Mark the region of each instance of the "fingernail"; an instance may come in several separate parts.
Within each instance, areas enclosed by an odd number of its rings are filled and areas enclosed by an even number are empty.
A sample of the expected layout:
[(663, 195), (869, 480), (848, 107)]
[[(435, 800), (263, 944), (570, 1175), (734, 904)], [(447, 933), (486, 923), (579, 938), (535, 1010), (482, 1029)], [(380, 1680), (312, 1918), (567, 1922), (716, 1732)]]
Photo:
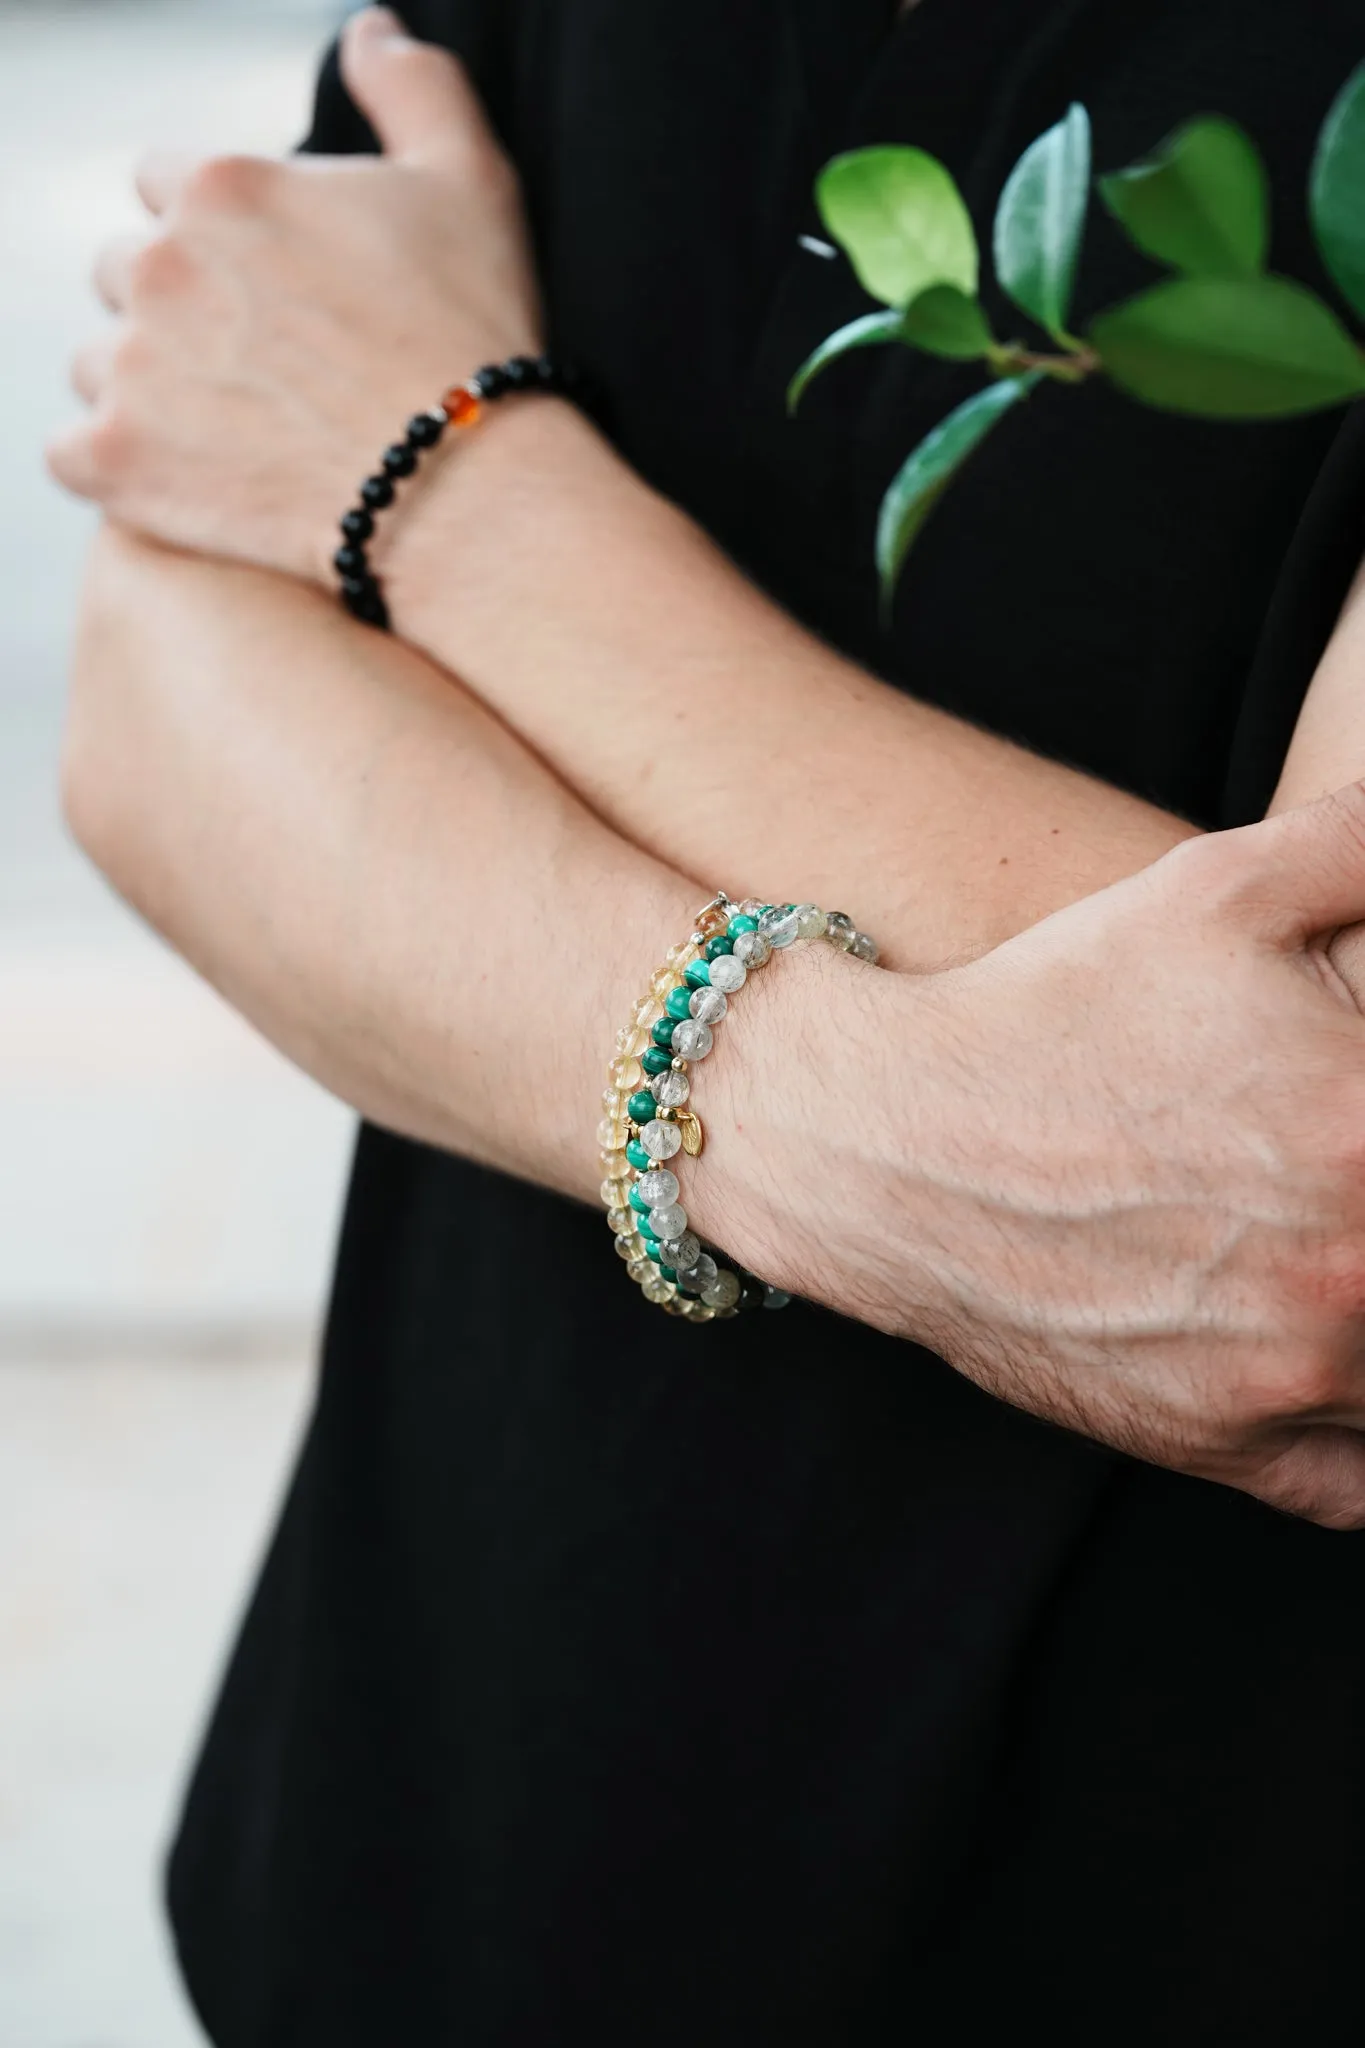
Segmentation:
[(402, 22), (396, 13), (390, 8), (381, 6), (365, 9), (366, 16), (365, 27), (373, 32), (394, 36), (404, 36), (406, 31)]

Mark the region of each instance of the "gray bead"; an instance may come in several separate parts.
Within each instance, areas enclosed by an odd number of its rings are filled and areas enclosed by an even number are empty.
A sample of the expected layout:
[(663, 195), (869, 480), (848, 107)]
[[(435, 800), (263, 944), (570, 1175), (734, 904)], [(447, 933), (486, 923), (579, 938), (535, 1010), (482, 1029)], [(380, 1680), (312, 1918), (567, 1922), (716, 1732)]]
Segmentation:
[(720, 1269), (713, 1284), (703, 1290), (702, 1299), (706, 1305), (716, 1309), (733, 1307), (738, 1301), (741, 1290), (740, 1281), (732, 1271)]
[[(712, 1048), (713, 1041), (710, 1026), (689, 1017), (676, 1024), (672, 1040), (672, 1049), (679, 1056), (689, 1060), (698, 1060), (707, 1056)], [(646, 1150), (651, 1149), (642, 1135), (642, 1143), (646, 1143)]]
[(768, 912), (760, 921), (758, 929), (774, 949), (785, 949), (797, 939), (799, 923), (797, 911), (785, 911)]
[(874, 940), (866, 934), (858, 932), (847, 949), (852, 956), (874, 964), (878, 958), (878, 949)]
[(728, 1007), (726, 995), (719, 989), (708, 986), (696, 989), (690, 998), (690, 1011), (693, 1018), (711, 1027), (724, 1017)]
[(739, 933), (733, 943), (733, 958), (739, 961), (748, 969), (760, 967), (766, 963), (771, 955), (771, 949), (765, 937), (757, 931)]
[(845, 912), (833, 911), (826, 915), (826, 936), (837, 949), (847, 951), (856, 935), (856, 927), (853, 920)]
[(656, 1238), (662, 1241), (676, 1240), (686, 1231), (688, 1220), (686, 1210), (677, 1201), (654, 1208), (650, 1211), (648, 1220)]
[(677, 1108), (686, 1102), (690, 1093), (690, 1081), (684, 1072), (671, 1068), (652, 1078), (649, 1087), (657, 1102), (663, 1106)]
[(728, 996), (738, 991), (743, 985), (746, 978), (745, 963), (734, 953), (718, 957), (710, 963), (711, 986), (719, 989)]
[(826, 925), (825, 914), (818, 906), (810, 903), (798, 904), (795, 912), (798, 928), (798, 937), (804, 941), (814, 940), (824, 935)]
[(661, 1246), (664, 1262), (676, 1271), (684, 1271), (693, 1266), (701, 1255), (701, 1243), (696, 1234), (689, 1229), (677, 1239), (663, 1241)]
[(714, 1283), (719, 1270), (714, 1259), (703, 1251), (690, 1268), (676, 1268), (681, 1283), (690, 1291), (699, 1295)]

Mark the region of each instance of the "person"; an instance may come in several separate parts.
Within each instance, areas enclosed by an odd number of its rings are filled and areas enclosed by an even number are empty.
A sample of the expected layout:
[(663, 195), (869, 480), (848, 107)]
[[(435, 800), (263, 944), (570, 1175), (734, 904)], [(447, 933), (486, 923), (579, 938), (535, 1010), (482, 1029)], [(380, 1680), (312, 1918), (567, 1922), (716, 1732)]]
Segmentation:
[[(82, 608), (63, 781), (75, 833), (128, 899), (273, 1040), (364, 1114), (314, 1417), (190, 1792), (170, 1887), (189, 1990), (218, 2048), (357, 2042), (872, 2044), (926, 2025), (977, 2041), (1024, 2020), (1063, 2041), (1325, 2040), (1355, 2002), (1365, 1656), (1356, 1638), (1365, 1515), (1365, 1022), (1365, 788), (1362, 433), (1353, 416), (1234, 429), (1150, 413), (1096, 386), (1024, 407), (966, 469), (911, 553), (890, 632), (879, 628), (868, 558), (872, 511), (892, 465), (973, 374), (899, 349), (831, 369), (791, 425), (780, 393), (809, 346), (860, 303), (847, 269), (807, 249), (812, 173), (841, 146), (914, 140), (950, 164), (981, 221), (1019, 149), (1074, 97), (1089, 105), (1104, 161), (1128, 161), (1202, 105), (1242, 120), (1268, 154), (1279, 267), (1312, 272), (1299, 192), (1320, 116), (1361, 50), (1358, 9), (1179, 0), (800, 0), (551, 6), (440, 0), (354, 19), (323, 80), (308, 159), (146, 163), (151, 239), (103, 252), (96, 282), (116, 321), (75, 366), (89, 415), (52, 443), (53, 473), (107, 509)], [(800, 1302), (693, 1330), (625, 1285), (595, 1213), (599, 1072), (639, 983), (716, 884), (848, 907), (883, 943), (884, 968), (811, 949), (762, 974), (705, 1081), (707, 1146), (688, 1187), (702, 1234)], [(333, 596), (334, 523), (378, 449), (458, 375), (549, 342), (591, 373), (610, 429), (550, 394), (513, 398), (420, 468), (375, 538), (393, 634), (349, 619)], [(1146, 273), (1101, 219), (1090, 220), (1079, 320)]]

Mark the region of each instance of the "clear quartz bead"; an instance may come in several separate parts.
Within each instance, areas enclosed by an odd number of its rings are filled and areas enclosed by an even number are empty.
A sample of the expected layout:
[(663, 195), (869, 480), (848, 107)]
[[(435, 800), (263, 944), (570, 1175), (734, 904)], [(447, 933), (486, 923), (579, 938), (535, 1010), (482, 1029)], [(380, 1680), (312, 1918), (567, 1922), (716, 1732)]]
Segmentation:
[(712, 1048), (713, 1042), (710, 1026), (691, 1017), (678, 1022), (673, 1035), (672, 1045), (675, 1053), (688, 1060), (698, 1060), (707, 1056)]
[(665, 1261), (674, 1271), (685, 1271), (695, 1264), (701, 1253), (701, 1243), (695, 1232), (688, 1230), (676, 1239), (664, 1240), (662, 1247)]
[(669, 1069), (652, 1079), (650, 1086), (656, 1101), (663, 1106), (677, 1108), (686, 1102), (690, 1094), (690, 1082), (685, 1072), (675, 1069)]
[(763, 1306), (765, 1310), (776, 1310), (784, 1308), (790, 1304), (791, 1296), (789, 1292), (773, 1286), (766, 1286)]
[[(771, 949), (766, 938), (758, 931), (743, 932), (734, 939), (732, 957), (742, 963), (747, 970), (765, 965), (771, 955)], [(712, 979), (714, 986), (714, 972)]]
[(852, 919), (845, 913), (833, 910), (826, 915), (826, 937), (838, 950), (847, 951), (856, 935), (856, 928)]
[[(722, 955), (710, 963), (710, 985), (728, 996), (734, 994), (743, 986), (747, 973), (744, 963), (735, 953)], [(675, 1032), (675, 1050), (681, 1050), (677, 1047)]]
[(864, 961), (875, 964), (878, 958), (878, 949), (874, 940), (866, 934), (859, 932), (854, 937), (848, 949), (852, 956)]
[(599, 1155), (601, 1167), (606, 1179), (619, 1181), (624, 1179), (631, 1173), (631, 1167), (624, 1151), (610, 1150), (603, 1150)]
[(737, 1302), (741, 1291), (739, 1279), (731, 1270), (720, 1269), (713, 1284), (703, 1290), (702, 1299), (707, 1306), (717, 1310), (732, 1308)]
[(623, 1149), (628, 1142), (630, 1133), (628, 1121), (604, 1115), (597, 1127), (597, 1139), (600, 1147), (606, 1150), (613, 1151)]
[(808, 941), (820, 938), (825, 932), (825, 914), (819, 906), (809, 903), (796, 906), (797, 935), (800, 940)]
[(715, 1282), (719, 1271), (715, 1259), (703, 1251), (689, 1269), (677, 1268), (679, 1279), (691, 1292), (700, 1295)]
[(641, 1283), (642, 1291), (646, 1299), (654, 1304), (663, 1304), (673, 1298), (672, 1284), (663, 1279), (651, 1262), (647, 1262), (650, 1266), (650, 1272)]
[(634, 1211), (628, 1207), (616, 1207), (609, 1212), (607, 1222), (615, 1235), (628, 1235), (636, 1229), (636, 1219)]
[(648, 1220), (656, 1238), (662, 1241), (672, 1241), (681, 1238), (687, 1229), (688, 1219), (686, 1209), (679, 1203), (674, 1202), (651, 1209)]
[(798, 935), (798, 914), (795, 910), (787, 911), (774, 911), (765, 915), (760, 921), (758, 929), (774, 949), (783, 949), (793, 943)]
[(638, 1194), (653, 1208), (675, 1202), (679, 1193), (679, 1183), (676, 1176), (667, 1168), (655, 1167), (643, 1173), (636, 1185)]
[(643, 1075), (639, 1059), (632, 1055), (619, 1054), (613, 1061), (609, 1070), (609, 1076), (613, 1084), (620, 1089), (629, 1091), (638, 1087)]
[(746, 899), (737, 907), (740, 914), (757, 918), (761, 915), (766, 906), (760, 899), (750, 897)]
[(644, 1125), (640, 1133), (639, 1141), (645, 1151), (652, 1159), (663, 1160), (673, 1157), (681, 1148), (681, 1134), (676, 1125), (659, 1119), (654, 1119)]
[(706, 986), (693, 991), (689, 1005), (692, 1018), (709, 1026), (713, 1026), (725, 1016), (728, 1005), (724, 991), (714, 987)]

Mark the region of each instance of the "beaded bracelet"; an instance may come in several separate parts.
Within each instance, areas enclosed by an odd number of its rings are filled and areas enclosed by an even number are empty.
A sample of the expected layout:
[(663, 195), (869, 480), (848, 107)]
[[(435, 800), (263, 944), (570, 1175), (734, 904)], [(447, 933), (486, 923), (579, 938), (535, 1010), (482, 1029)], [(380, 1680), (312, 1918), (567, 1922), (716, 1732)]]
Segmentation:
[(750, 899), (736, 905), (720, 891), (698, 913), (689, 939), (671, 948), (617, 1039), (597, 1134), (604, 1177), (600, 1190), (618, 1253), (648, 1301), (692, 1322), (706, 1322), (761, 1307), (783, 1308), (791, 1296), (736, 1268), (721, 1265), (689, 1227), (677, 1176), (667, 1163), (680, 1153), (695, 1159), (703, 1150), (704, 1132), (691, 1100), (690, 1066), (712, 1051), (714, 1029), (749, 975), (795, 942), (824, 938), (838, 950), (875, 963), (877, 946), (842, 912), (826, 913), (811, 903), (778, 907)]
[(572, 380), (566, 368), (548, 354), (514, 357), (501, 364), (486, 365), (471, 378), (448, 389), (437, 406), (412, 416), (403, 439), (386, 448), (379, 469), (360, 484), (357, 503), (339, 521), (343, 542), (332, 558), (340, 581), (341, 600), (354, 617), (381, 630), (388, 629), (389, 613), (378, 581), (370, 567), (366, 546), (374, 532), (375, 514), (393, 504), (397, 481), (412, 475), (422, 453), (438, 444), (448, 425), (463, 429), (476, 425), (484, 404), (516, 391), (566, 392)]

